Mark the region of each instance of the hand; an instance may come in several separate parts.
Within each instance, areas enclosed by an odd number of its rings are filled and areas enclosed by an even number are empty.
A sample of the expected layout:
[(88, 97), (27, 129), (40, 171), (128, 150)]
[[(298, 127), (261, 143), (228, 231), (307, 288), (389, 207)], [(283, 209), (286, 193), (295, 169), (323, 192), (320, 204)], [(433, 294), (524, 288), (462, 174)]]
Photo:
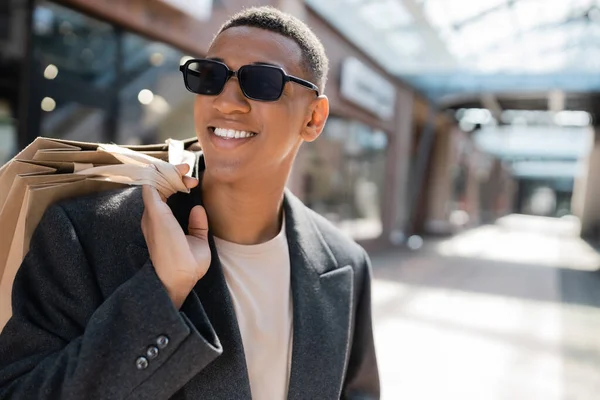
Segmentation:
[[(158, 276), (165, 287), (175, 306), (179, 309), (199, 279), (205, 275), (210, 265), (211, 259), (211, 253), (208, 242), (208, 224), (206, 212), (202, 206), (195, 206), (189, 215), (188, 235), (185, 234), (166, 202), (165, 198), (153, 187), (144, 184), (142, 192), (145, 209), (142, 217), (141, 226), (149, 251), (151, 260)], [(176, 165), (185, 185), (190, 189), (198, 185), (198, 180), (185, 176), (189, 169), (188, 164)]]

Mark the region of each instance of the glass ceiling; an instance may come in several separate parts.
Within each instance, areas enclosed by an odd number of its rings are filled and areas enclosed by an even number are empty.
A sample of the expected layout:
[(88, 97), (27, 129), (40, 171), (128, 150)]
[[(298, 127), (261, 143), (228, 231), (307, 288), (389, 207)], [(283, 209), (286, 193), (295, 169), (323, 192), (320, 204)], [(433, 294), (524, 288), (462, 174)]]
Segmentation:
[(600, 90), (600, 0), (325, 0), (305, 0), (308, 5), (390, 72), (407, 80), (432, 97), (464, 92), (541, 91), (552, 89), (568, 91), (585, 91)]

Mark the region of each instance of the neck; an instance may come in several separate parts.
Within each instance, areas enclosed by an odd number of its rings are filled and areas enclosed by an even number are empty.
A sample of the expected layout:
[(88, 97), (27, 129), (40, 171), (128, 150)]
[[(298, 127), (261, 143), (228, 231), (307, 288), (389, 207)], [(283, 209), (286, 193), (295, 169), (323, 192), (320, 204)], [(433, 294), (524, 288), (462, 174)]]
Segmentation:
[(205, 171), (202, 181), (203, 203), (209, 217), (210, 229), (213, 235), (224, 240), (238, 244), (251, 245), (265, 242), (273, 238), (281, 231), (283, 196), (286, 179), (278, 179), (274, 181), (262, 181), (222, 183)]

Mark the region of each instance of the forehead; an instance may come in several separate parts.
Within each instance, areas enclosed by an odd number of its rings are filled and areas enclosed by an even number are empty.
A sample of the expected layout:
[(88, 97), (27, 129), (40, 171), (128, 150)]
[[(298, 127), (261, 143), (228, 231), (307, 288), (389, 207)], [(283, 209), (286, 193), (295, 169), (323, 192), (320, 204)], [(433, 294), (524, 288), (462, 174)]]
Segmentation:
[(303, 76), (301, 67), (302, 53), (299, 45), (293, 40), (280, 34), (263, 29), (251, 27), (240, 26), (227, 29), (215, 38), (207, 54), (207, 58), (218, 58), (222, 60), (232, 69), (237, 69), (243, 65), (254, 63), (268, 63), (283, 67), (289, 74)]

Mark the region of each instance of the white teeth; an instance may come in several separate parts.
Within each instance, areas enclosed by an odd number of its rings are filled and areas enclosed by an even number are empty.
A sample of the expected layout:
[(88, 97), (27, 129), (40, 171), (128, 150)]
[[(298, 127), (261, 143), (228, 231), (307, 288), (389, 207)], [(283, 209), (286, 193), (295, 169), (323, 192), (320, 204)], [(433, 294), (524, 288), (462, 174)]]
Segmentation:
[(248, 132), (244, 131), (238, 131), (230, 129), (216, 128), (214, 130), (214, 134), (220, 137), (229, 139), (238, 138), (246, 138), (251, 137), (256, 135), (253, 133)]

